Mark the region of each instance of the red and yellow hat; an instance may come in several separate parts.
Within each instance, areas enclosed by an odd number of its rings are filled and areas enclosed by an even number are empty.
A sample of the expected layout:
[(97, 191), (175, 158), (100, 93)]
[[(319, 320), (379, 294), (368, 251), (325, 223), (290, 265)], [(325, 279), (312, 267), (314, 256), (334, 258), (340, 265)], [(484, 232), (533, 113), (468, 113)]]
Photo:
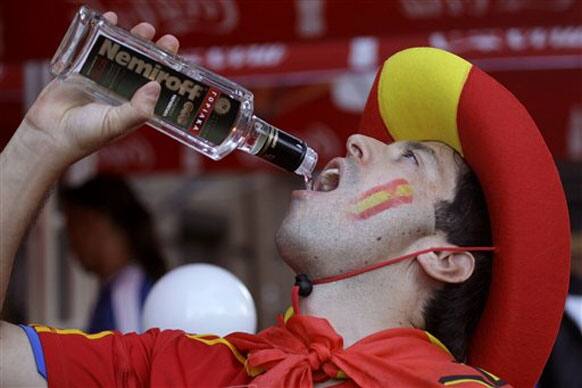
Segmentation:
[(464, 59), (442, 50), (431, 48), (412, 48), (397, 53), (387, 59), (379, 71), (362, 117), (360, 133), (388, 142), (400, 140), (437, 140), (447, 143), (461, 154), (479, 178), (488, 204), (495, 250), (491, 288), (486, 308), (469, 347), (469, 364), (495, 373), (516, 387), (532, 387), (539, 377), (553, 345), (562, 315), (569, 277), (570, 233), (566, 202), (555, 164), (534, 122), (525, 109), (511, 93), (491, 77)]

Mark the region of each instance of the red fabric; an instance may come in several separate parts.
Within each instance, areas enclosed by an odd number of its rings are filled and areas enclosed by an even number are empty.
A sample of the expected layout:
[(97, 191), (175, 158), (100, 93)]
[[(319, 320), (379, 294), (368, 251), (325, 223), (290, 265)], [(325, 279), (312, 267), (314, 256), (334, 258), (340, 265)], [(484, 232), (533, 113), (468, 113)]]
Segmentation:
[(510, 92), (478, 68), (473, 67), (463, 89), (458, 110), (458, 128), (466, 159), (479, 178), (487, 200), (494, 242), (496, 248), (491, 289), (486, 308), (470, 347), (469, 361), (501, 375), (517, 387), (530, 387), (534, 385), (545, 364), (558, 330), (568, 283), (570, 250), (567, 208), (559, 177), (551, 156), (535, 124), (525, 109)]
[[(507, 386), (501, 380), (482, 370), (457, 363), (447, 351), (431, 342), (427, 332), (415, 329), (390, 329), (370, 335), (344, 350), (343, 340), (325, 319), (308, 316), (294, 315), (285, 325), (281, 320), (278, 325), (267, 329), (257, 335), (234, 333), (224, 338), (237, 350), (233, 351), (223, 343), (209, 344), (191, 338), (180, 330), (162, 331), (153, 329), (141, 335), (113, 333), (93, 340), (82, 334), (60, 334), (55, 330), (39, 332), (48, 373), (48, 387), (209, 387), (232, 387), (237, 386), (306, 388), (337, 375), (340, 370), (347, 375), (345, 381), (335, 385), (342, 388), (361, 387), (433, 387), (453, 384), (460, 387)], [(249, 368), (260, 368), (267, 371), (253, 380), (247, 373), (243, 364), (246, 355)], [(203, 336), (205, 340), (217, 339), (213, 336)]]
[[(48, 372), (48, 386), (57, 388), (76, 387), (222, 387), (248, 384), (251, 379), (245, 371), (242, 363), (236, 359), (231, 350), (224, 344), (209, 345), (194, 339), (189, 338), (181, 331), (163, 331), (153, 329), (141, 335), (131, 334), (123, 335), (116, 333), (97, 339), (90, 339), (83, 335), (75, 334), (58, 334), (54, 332), (39, 332)], [(206, 338), (217, 338), (210, 336)]]
[(358, 133), (375, 138), (375, 139), (389, 143), (393, 142), (394, 140), (390, 135), (381, 117), (379, 110), (379, 100), (377, 95), (378, 89), (378, 84), (380, 75), (380, 71), (378, 71), (364, 109), (361, 119)]
[(455, 382), (461, 386), (505, 386), (501, 381), (477, 369), (455, 362), (451, 354), (431, 342), (426, 332), (416, 329), (402, 328), (385, 330), (366, 337), (344, 350), (342, 337), (336, 333), (327, 320), (310, 316), (294, 315), (284, 324), (281, 320), (278, 325), (267, 329), (257, 335), (242, 333), (234, 333), (227, 337), (240, 351), (247, 354), (247, 369), (265, 371), (253, 380), (252, 384), (258, 388), (267, 387), (281, 387), (310, 388), (316, 383), (336, 377), (340, 370), (350, 378), (336, 386), (344, 388), (360, 386), (365, 387), (424, 387), (441, 386), (446, 382)]

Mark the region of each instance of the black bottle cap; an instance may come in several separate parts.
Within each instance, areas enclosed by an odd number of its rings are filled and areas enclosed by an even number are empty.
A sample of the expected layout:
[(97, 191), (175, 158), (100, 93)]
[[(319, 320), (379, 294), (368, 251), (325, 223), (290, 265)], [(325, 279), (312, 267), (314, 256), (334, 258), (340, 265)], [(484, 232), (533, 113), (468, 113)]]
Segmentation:
[(307, 151), (307, 146), (303, 141), (285, 132), (276, 129), (269, 134), (269, 138), (265, 143), (262, 149), (256, 155), (290, 172), (295, 172), (302, 163)]

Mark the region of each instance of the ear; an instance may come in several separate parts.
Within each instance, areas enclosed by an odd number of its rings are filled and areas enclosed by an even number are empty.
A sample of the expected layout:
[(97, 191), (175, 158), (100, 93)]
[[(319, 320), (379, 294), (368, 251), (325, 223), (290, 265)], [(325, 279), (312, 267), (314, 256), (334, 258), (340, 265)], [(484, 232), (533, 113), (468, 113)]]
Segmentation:
[(437, 280), (447, 283), (461, 283), (467, 280), (473, 273), (475, 265), (475, 260), (473, 255), (469, 251), (457, 252), (448, 252), (431, 252), (417, 256), (417, 261), (423, 269), (427, 275)]

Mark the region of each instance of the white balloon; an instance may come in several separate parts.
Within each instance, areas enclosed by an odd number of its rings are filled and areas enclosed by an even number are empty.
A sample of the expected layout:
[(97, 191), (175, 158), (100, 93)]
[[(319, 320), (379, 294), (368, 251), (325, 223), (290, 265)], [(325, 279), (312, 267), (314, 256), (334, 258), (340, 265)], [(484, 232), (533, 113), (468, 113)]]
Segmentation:
[(212, 334), (223, 336), (236, 331), (255, 333), (257, 324), (256, 309), (251, 294), (242, 282), (230, 272), (217, 266), (208, 264), (190, 264), (176, 268), (165, 275), (154, 285), (145, 302), (142, 315), (142, 328), (145, 330), (156, 327), (162, 329), (180, 329), (190, 333), (205, 334)]

